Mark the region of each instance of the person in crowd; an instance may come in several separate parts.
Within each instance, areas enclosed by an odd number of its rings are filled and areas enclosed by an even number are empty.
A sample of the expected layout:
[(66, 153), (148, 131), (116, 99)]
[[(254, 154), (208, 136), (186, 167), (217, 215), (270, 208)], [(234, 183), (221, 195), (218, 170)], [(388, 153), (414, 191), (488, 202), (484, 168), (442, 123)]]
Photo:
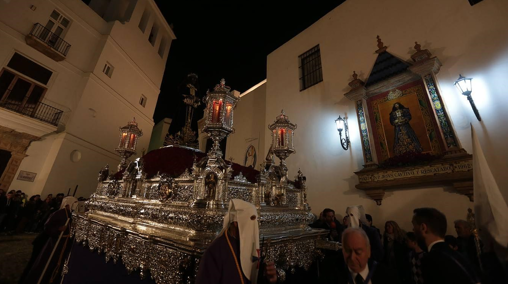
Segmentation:
[(70, 230), (72, 219), (72, 212), (77, 205), (78, 200), (70, 195), (62, 200), (60, 209), (50, 216), (44, 227), (44, 232), (47, 236), (47, 240), (44, 246), (33, 263), (22, 283), (28, 284), (35, 283), (60, 283), (61, 270), (69, 252), (72, 243), (70, 240)]
[(458, 252), (462, 254), (470, 263), (474, 265), (478, 271), (480, 267), (479, 260), (479, 256), (481, 253), (481, 249), (483, 246), (482, 242), (479, 243), (480, 247), (480, 251), (478, 252), (477, 244), (476, 243), (475, 238), (472, 232), (472, 228), (470, 223), (464, 220), (454, 220), (455, 229), (457, 234), (457, 240)]
[(13, 195), (10, 191), (4, 196), (0, 196), (0, 232), (4, 230), (7, 225), (7, 223), (9, 219), (8, 217), (12, 209), (13, 201)]
[(371, 215), (369, 214), (365, 214), (365, 215), (367, 222), (367, 226), (369, 226), (377, 231), (378, 234), (380, 239), (382, 238), (382, 235), (379, 229), (373, 225), (373, 219)]
[(40, 195), (35, 195), (34, 198), (35, 204), (35, 208), (34, 212), (33, 217), (27, 226), (25, 230), (25, 231), (30, 232), (37, 232), (37, 226), (40, 221), (41, 221), (42, 215), (41, 208), (44, 202), (40, 199)]
[(25, 227), (32, 221), (36, 212), (36, 196), (32, 196), (22, 209), (20, 210), (19, 215), (19, 221), (17, 224), (16, 229), (16, 233), (19, 234), (23, 233), (25, 231)]
[[(277, 283), (277, 278), (276, 269), (273, 262), (268, 262), (264, 263), (261, 258), (261, 250), (259, 242), (259, 233), (257, 209), (253, 204), (237, 199), (230, 200), (228, 211), (224, 218), (223, 230), (207, 249), (201, 259), (197, 277), (195, 283), (200, 284), (241, 283), (245, 284), (250, 283)], [(263, 264), (258, 271), (261, 262)]]
[(405, 233), (399, 226), (395, 221), (387, 221), (385, 224), (385, 230), (383, 238), (384, 252), (384, 263), (389, 267), (393, 269), (399, 273), (399, 277), (402, 281), (406, 282), (407, 274), (407, 252), (406, 237)]
[(55, 211), (59, 209), (61, 204), (64, 197), (64, 194), (62, 193), (58, 193), (56, 197), (54, 198), (52, 202), (52, 206), (50, 207), (54, 208), (51, 210)]
[(415, 233), (413, 232), (407, 232), (406, 235), (406, 245), (409, 250), (408, 255), (408, 260), (409, 266), (406, 271), (408, 276), (410, 276), (406, 278), (406, 283), (411, 284), (420, 284), (424, 283), (422, 273), (421, 266), (422, 260), (425, 254), (425, 253), (422, 249), (418, 244)]
[(341, 235), (343, 230), (343, 226), (335, 219), (335, 211), (329, 208), (327, 208), (323, 210), (323, 222), (322, 222), (315, 228), (320, 228), (325, 229), (329, 231), (327, 238), (332, 241), (340, 242), (341, 240)]
[(312, 223), (308, 225), (312, 228), (320, 228), (325, 221), (324, 222), (323, 212), (320, 212), (319, 216), (317, 216), (316, 220)]
[(349, 228), (344, 231), (342, 237), (343, 250), (343, 255), (346, 265), (339, 268), (339, 284), (367, 284), (371, 283), (378, 284), (384, 283), (395, 284), (399, 283), (399, 279), (397, 279), (397, 274), (383, 264), (371, 259), (371, 252), (369, 238), (363, 229), (357, 227), (355, 228)]
[(459, 253), (453, 250), (445, 243), (444, 239), (446, 234), (447, 226), (446, 216), (441, 212), (434, 208), (418, 208), (414, 210), (414, 214), (412, 219), (413, 229), (418, 241), (424, 243), (427, 248), (428, 252), (422, 259), (422, 275), (425, 283), (440, 284), (466, 284), (481, 283), (478, 275), (473, 266)]
[(445, 238), (445, 242), (452, 250), (457, 251), (458, 251), (458, 245), (457, 240), (454, 236), (450, 235), (446, 235)]
[(37, 223), (35, 231), (38, 232), (42, 231), (45, 223), (52, 211), (51, 207), (52, 205), (52, 196), (50, 193), (43, 202), (40, 207), (40, 216), (41, 216)]
[(10, 193), (11, 197), (9, 201), (8, 200), (9, 204), (7, 211), (7, 215), (5, 216), (4, 223), (4, 229), (8, 234), (12, 234), (16, 226), (21, 206), (21, 195), (13, 190)]
[(345, 216), (344, 216), (342, 221), (344, 228), (350, 227), (349, 226), (349, 219), (347, 215)]
[[(343, 258), (339, 251), (325, 250), (324, 253), (324, 257), (319, 263), (320, 270), (318, 282), (321, 283), (330, 283), (338, 281), (336, 273), (336, 267), (343, 265)], [(329, 208), (327, 208), (322, 211), (323, 220), (316, 228), (324, 229), (328, 231), (327, 239), (331, 241), (340, 242), (344, 228), (335, 218), (335, 211)]]
[(369, 238), (371, 253), (371, 258), (380, 263), (383, 259), (384, 252), (382, 244), (380, 239), (376, 231), (372, 228), (366, 225), (367, 221), (364, 213), (363, 206), (352, 206), (347, 208), (346, 212), (346, 216), (348, 216), (348, 228), (359, 228), (363, 229)]
[(23, 204), (22, 200), (23, 202), (23, 198), (22, 194), (24, 194), (19, 190), (15, 192), (14, 196), (17, 202), (18, 201), (20, 204), (21, 205)]

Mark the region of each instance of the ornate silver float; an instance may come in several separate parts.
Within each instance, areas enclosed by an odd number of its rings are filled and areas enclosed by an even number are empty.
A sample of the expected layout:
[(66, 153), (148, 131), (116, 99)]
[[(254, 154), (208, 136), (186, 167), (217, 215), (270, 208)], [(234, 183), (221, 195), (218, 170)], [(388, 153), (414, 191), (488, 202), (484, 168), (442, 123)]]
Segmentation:
[[(105, 255), (105, 260), (122, 261), (128, 271), (139, 271), (142, 278), (149, 271), (156, 283), (192, 283), (197, 271), (200, 257), (222, 228), (223, 217), (227, 211), (228, 200), (236, 198), (253, 203), (259, 210), (259, 217), (263, 256), (276, 262), (277, 267), (290, 273), (298, 267), (308, 268), (320, 253), (316, 246), (333, 247), (319, 240), (327, 232), (310, 228), (308, 224), (313, 222), (314, 218), (306, 201), (306, 178), (300, 170), (293, 181), (287, 177), (288, 170), (284, 160), (294, 151), (293, 138), (295, 126), (283, 112), (269, 128), (272, 132), (272, 146), (259, 172), (222, 159), (219, 142), (233, 132), (233, 111), (239, 99), (232, 94), (222, 79), (212, 92), (208, 92), (204, 100), (207, 105), (208, 118), (204, 130), (214, 142), (213, 148), (206, 154), (194, 149), (185, 147), (164, 147), (149, 153), (142, 158), (132, 162), (120, 172), (110, 176), (108, 166), (100, 172), (96, 191), (86, 203), (87, 213), (76, 215), (73, 233), (77, 242)], [(275, 164), (274, 155), (280, 158), (280, 165)]]

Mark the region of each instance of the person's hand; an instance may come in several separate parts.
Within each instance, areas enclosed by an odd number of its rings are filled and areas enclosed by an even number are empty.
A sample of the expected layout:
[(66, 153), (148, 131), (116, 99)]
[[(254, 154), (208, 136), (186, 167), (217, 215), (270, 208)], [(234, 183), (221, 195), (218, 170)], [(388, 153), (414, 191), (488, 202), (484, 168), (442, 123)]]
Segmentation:
[(64, 226), (59, 227), (58, 230), (62, 232), (66, 230), (67, 228), (68, 227), (64, 225)]
[(268, 281), (273, 284), (277, 282), (277, 277), (276, 268), (274, 262), (267, 262), (265, 268), (265, 275)]

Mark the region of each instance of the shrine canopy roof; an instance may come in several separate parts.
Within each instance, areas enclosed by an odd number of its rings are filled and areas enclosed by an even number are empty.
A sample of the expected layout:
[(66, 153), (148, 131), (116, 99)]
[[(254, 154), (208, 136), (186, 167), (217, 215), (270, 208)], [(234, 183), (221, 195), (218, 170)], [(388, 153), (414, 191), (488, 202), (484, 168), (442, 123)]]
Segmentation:
[[(181, 175), (187, 169), (191, 170), (194, 162), (194, 156), (197, 162), (207, 155), (204, 153), (181, 147), (165, 147), (150, 152), (143, 157), (144, 168), (144, 172), (147, 173), (147, 177), (152, 177), (159, 172), (160, 174), (165, 173), (175, 178)], [(239, 165), (234, 162), (232, 166), (233, 170), (233, 177), (237, 175), (241, 172), (249, 182), (256, 183), (258, 174), (260, 172), (252, 168)], [(231, 162), (228, 161), (225, 163), (229, 164)]]
[(406, 62), (387, 52), (385, 51), (379, 53), (371, 72), (366, 83), (367, 87), (391, 77), (401, 73), (407, 70), (410, 65)]

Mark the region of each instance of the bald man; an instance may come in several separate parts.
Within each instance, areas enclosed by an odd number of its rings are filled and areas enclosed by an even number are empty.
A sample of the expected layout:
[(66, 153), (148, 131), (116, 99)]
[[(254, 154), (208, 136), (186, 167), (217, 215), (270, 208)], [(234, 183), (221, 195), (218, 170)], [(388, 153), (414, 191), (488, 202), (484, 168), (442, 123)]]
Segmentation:
[(359, 228), (348, 228), (343, 232), (342, 239), (343, 248), (342, 250), (346, 266), (340, 269), (340, 277), (339, 284), (379, 284), (386, 283), (395, 284), (399, 283), (397, 278), (397, 274), (382, 264), (370, 259), (371, 253), (369, 238), (363, 229)]

